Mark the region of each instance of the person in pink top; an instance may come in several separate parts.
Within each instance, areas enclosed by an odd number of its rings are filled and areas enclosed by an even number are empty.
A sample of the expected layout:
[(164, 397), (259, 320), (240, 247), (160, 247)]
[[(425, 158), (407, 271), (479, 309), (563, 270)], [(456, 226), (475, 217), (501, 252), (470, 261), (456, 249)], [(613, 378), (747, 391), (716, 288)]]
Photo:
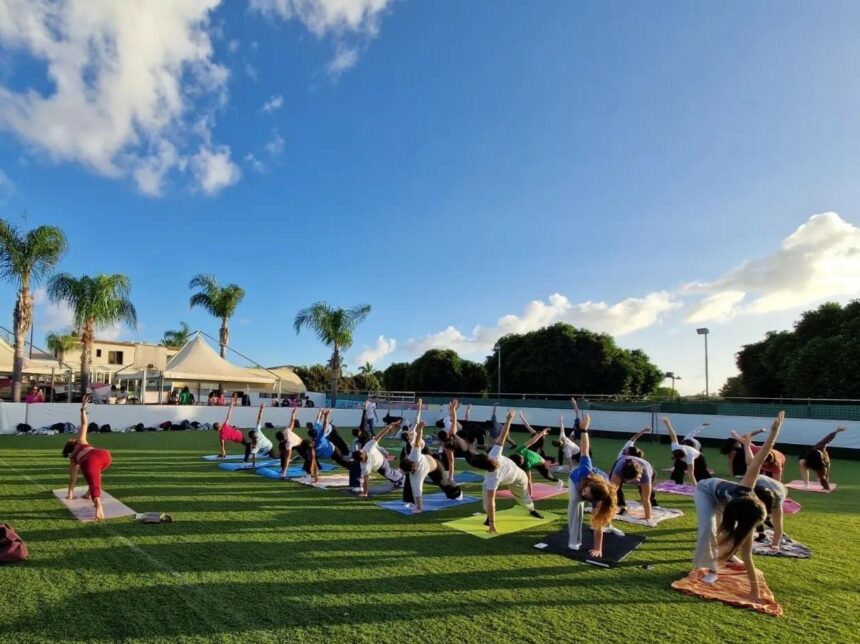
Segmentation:
[(226, 441), (234, 442), (246, 446), (246, 440), (242, 432), (229, 424), (230, 419), (236, 402), (236, 397), (234, 396), (231, 401), (226, 417), (223, 423), (214, 423), (213, 427), (218, 433), (220, 444), (219, 458), (226, 458)]
[[(786, 460), (785, 454), (777, 450), (772, 449), (764, 461), (761, 467), (761, 473), (770, 477), (781, 482)], [(731, 436), (742, 443), (747, 436), (751, 438), (756, 435), (765, 431), (764, 429), (760, 429), (743, 435), (739, 435), (734, 431)], [(750, 444), (750, 448), (754, 457), (762, 448), (761, 446)]]

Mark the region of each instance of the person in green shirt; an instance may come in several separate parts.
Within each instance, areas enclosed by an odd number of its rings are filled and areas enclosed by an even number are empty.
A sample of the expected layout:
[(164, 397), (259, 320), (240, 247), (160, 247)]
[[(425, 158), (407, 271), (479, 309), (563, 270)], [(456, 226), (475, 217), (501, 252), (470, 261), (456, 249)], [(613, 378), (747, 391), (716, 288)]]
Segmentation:
[(532, 470), (538, 471), (545, 479), (556, 483), (559, 490), (563, 489), (564, 485), (563, 481), (554, 476), (548, 468), (547, 462), (542, 455), (530, 448), (539, 441), (543, 441), (550, 429), (546, 429), (534, 434), (529, 441), (522, 446), (515, 449), (510, 459), (528, 475), (528, 483), (529, 492), (531, 495), (532, 481)]
[(180, 405), (190, 405), (194, 404), (194, 396), (190, 392), (188, 386), (185, 386), (180, 393), (178, 403)]

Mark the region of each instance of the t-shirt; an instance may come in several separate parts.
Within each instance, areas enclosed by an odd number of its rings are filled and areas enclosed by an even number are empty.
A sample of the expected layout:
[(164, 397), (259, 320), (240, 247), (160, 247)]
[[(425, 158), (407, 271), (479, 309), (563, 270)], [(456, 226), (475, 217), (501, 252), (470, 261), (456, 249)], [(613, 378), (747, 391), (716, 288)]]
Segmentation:
[(284, 440), (283, 443), (285, 445), (289, 445), (290, 448), (296, 448), (301, 444), (302, 440), (300, 437), (291, 430), (288, 429), (283, 431)]
[(366, 405), (367, 418), (370, 420), (375, 419), (375, 417), (377, 406), (375, 402), (368, 402)]
[(324, 432), (320, 424), (316, 422), (315, 426), (317, 433), (314, 442), (314, 446), (318, 457), (329, 458), (333, 455), (334, 448), (333, 444), (329, 441), (327, 437), (331, 430), (329, 425)]
[(695, 448), (685, 445), (681, 445), (678, 443), (671, 443), (670, 449), (673, 452), (681, 450), (684, 454), (682, 459), (686, 464), (691, 465), (695, 462), (695, 460), (701, 456), (701, 452)]
[(252, 454), (264, 453), (269, 453), (273, 447), (272, 443), (263, 433), (259, 423), (256, 427), (256, 446), (251, 449)]
[(368, 476), (382, 467), (384, 462), (384, 457), (378, 447), (378, 443), (374, 438), (365, 444), (362, 450), (366, 455), (366, 461), (361, 464), (361, 476)]
[(515, 463), (502, 454), (503, 447), (500, 445), (495, 445), (488, 453), (489, 458), (496, 460), (497, 464), (496, 470), (486, 473), (484, 481), (484, 490), (496, 490), (502, 485), (510, 485), (518, 482), (522, 482), (520, 477), (525, 478), (525, 473), (517, 467)]
[(785, 500), (787, 497), (787, 489), (785, 485), (771, 477), (759, 475), (756, 479), (754, 486), (756, 489), (763, 488), (771, 491), (775, 497), (775, 507), (782, 508)]
[(193, 401), (193, 397), (191, 393), (183, 391), (179, 395), (179, 405), (190, 405)]
[(582, 455), (580, 461), (579, 466), (570, 473), (570, 478), (572, 485), (578, 487), (582, 480), (590, 475), (595, 474), (607, 480), (609, 479), (606, 473), (593, 465), (591, 457), (586, 455)]
[(413, 497), (417, 498), (423, 496), (423, 488), (424, 480), (431, 470), (431, 461), (432, 457), (421, 452), (421, 446), (414, 446), (409, 453), (408, 459), (417, 463), (417, 467), (415, 471), (410, 474), (410, 481)]
[[(623, 482), (630, 483), (636, 483), (639, 485), (647, 485), (653, 480), (654, 476), (653, 466), (642, 458), (630, 456), (621, 456), (612, 469), (611, 475), (619, 477)], [(641, 466), (642, 473), (638, 481), (634, 480), (625, 480), (622, 474), (625, 464), (629, 460), (636, 462)]]
[(618, 459), (627, 456), (627, 450), (631, 447), (635, 446), (635, 442), (632, 440), (628, 440), (623, 446), (618, 455)]
[(717, 503), (724, 505), (731, 501), (752, 495), (753, 490), (733, 482), (717, 478), (710, 478), (698, 482), (696, 489), (712, 496)]
[(242, 432), (238, 430), (234, 427), (226, 423), (224, 423), (219, 430), (219, 439), (223, 441), (228, 441), (242, 443), (244, 438)]
[(580, 453), (580, 449), (578, 445), (572, 440), (567, 437), (562, 437), (561, 441), (562, 443), (562, 448), (563, 456), (565, 460), (572, 460), (574, 456)]
[(524, 458), (524, 466), (527, 471), (543, 464), (544, 460), (539, 453), (525, 447), (519, 447), (513, 451)]

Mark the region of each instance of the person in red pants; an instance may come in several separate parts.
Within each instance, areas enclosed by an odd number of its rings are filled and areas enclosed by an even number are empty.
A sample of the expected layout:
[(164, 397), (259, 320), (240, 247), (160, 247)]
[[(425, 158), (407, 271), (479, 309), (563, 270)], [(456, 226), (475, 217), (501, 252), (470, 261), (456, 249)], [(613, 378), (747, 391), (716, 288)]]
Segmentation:
[(109, 451), (90, 445), (87, 439), (88, 433), (88, 421), (87, 408), (90, 398), (86, 395), (82, 401), (80, 416), (80, 430), (78, 438), (69, 440), (63, 448), (63, 456), (70, 459), (70, 474), (67, 498), (71, 500), (75, 498), (74, 491), (79, 468), (87, 483), (89, 488), (84, 498), (92, 501), (95, 507), (96, 520), (104, 520), (104, 512), (101, 502), (101, 486), (102, 472), (111, 465), (111, 455)]

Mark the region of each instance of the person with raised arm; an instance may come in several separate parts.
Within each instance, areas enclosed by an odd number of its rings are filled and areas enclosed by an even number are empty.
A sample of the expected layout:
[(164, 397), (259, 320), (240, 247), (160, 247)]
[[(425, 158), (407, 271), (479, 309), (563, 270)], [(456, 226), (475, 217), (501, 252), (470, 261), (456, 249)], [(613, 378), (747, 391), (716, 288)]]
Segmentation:
[(528, 486), (529, 494), (532, 494), (532, 470), (536, 470), (547, 480), (556, 483), (559, 491), (563, 489), (564, 485), (563, 480), (559, 479), (551, 473), (547, 466), (547, 462), (539, 452), (531, 449), (536, 443), (543, 442), (550, 429), (548, 428), (536, 433), (522, 446), (516, 448), (510, 458), (516, 465), (526, 472), (528, 479)]
[(386, 426), (373, 438), (364, 444), (362, 448), (352, 454), (352, 459), (360, 464), (361, 488), (360, 497), (366, 498), (369, 493), (369, 483), (370, 475), (375, 472), (385, 477), (397, 488), (402, 486), (404, 481), (404, 475), (401, 471), (391, 468), (379, 446), (379, 442), (389, 433), (400, 426), (402, 422), (398, 420)]
[[(297, 407), (292, 407), (290, 420), (288, 425), (284, 430), (280, 430), (275, 433), (275, 437), (279, 445), (280, 472), (281, 478), (286, 478), (289, 465), (292, 459), (292, 452), (295, 449), (301, 453), (301, 449), (302, 439), (293, 431), (297, 424)], [(308, 463), (307, 455), (303, 456)]]
[(532, 516), (539, 519), (544, 518), (535, 508), (534, 503), (528, 491), (528, 476), (512, 460), (502, 454), (504, 446), (508, 439), (511, 424), (516, 412), (512, 409), (507, 412), (506, 420), (501, 432), (488, 453), (477, 453), (472, 458), (471, 466), (488, 472), (485, 476), (483, 487), (483, 494), (484, 508), (487, 514), (487, 519), (485, 523), (488, 527), (488, 532), (492, 534), (497, 533), (495, 520), (496, 512), (496, 492), (500, 486), (505, 486), (510, 490), (515, 501), (520, 505), (526, 508)]
[[(753, 531), (766, 519), (766, 508), (753, 492), (762, 466), (776, 441), (784, 420), (784, 412), (781, 411), (773, 422), (767, 439), (761, 449), (753, 458), (740, 484), (715, 477), (697, 482), (694, 498), (697, 515), (697, 539), (694, 558), (695, 569), (708, 571), (701, 579), (704, 583), (715, 583), (718, 578), (718, 564), (730, 560), (734, 563), (744, 565), (750, 584), (750, 598), (756, 602), (760, 600), (760, 590), (755, 567), (752, 559)], [(741, 560), (735, 555), (740, 552)]]
[(570, 399), (572, 406), (574, 410), (574, 422), (573, 429), (574, 437), (573, 435), (574, 440), (579, 440), (581, 433), (581, 426), (582, 422), (581, 411), (575, 398), (576, 397), (571, 397)]
[(95, 515), (97, 520), (103, 520), (105, 516), (101, 500), (101, 488), (102, 472), (111, 465), (111, 454), (108, 450), (92, 446), (88, 441), (88, 428), (89, 422), (87, 410), (87, 406), (90, 401), (90, 396), (84, 396), (81, 403), (80, 414), (80, 431), (77, 439), (71, 439), (67, 441), (62, 451), (63, 457), (69, 459), (70, 464), (69, 481), (67, 496), (69, 500), (75, 499), (75, 486), (79, 469), (81, 471), (88, 485), (88, 490), (83, 498), (91, 500), (95, 508)]
[(630, 456), (640, 458), (644, 458), (644, 452), (640, 448), (636, 446), (637, 441), (643, 436), (650, 433), (652, 430), (650, 426), (646, 426), (623, 445), (619, 453), (618, 458), (622, 458), (626, 456)]
[(454, 500), (462, 498), (462, 492), (459, 487), (451, 483), (440, 460), (437, 455), (423, 453), (424, 446), (423, 433), (425, 425), (419, 413), (408, 455), (401, 459), (401, 470), (408, 476), (404, 488), (404, 503), (415, 503), (415, 513), (423, 512), (423, 487), (425, 478), (428, 478), (444, 492), (447, 498)]
[[(723, 443), (720, 448), (720, 453), (727, 457), (729, 468), (734, 478), (742, 478), (745, 473), (748, 464), (744, 455), (744, 446), (740, 440), (730, 435)], [(751, 437), (764, 432), (763, 428), (750, 433)]]
[(680, 442), (680, 444), (693, 447), (701, 452), (702, 450), (702, 446), (700, 442), (696, 437), (711, 424), (706, 422), (699, 425), (692, 430), (688, 432)]
[(846, 427), (838, 427), (837, 429), (826, 436), (804, 454), (799, 461), (800, 472), (805, 485), (809, 484), (809, 470), (814, 471), (818, 478), (819, 482), (823, 489), (827, 490), (831, 489), (829, 480), (830, 464), (830, 459), (827, 451), (827, 447), (836, 437), (840, 433), (846, 431)]
[(246, 448), (248, 443), (241, 431), (229, 424), (237, 399), (234, 394), (231, 400), (225, 419), (223, 423), (213, 423), (213, 429), (218, 432), (220, 447), (219, 458), (226, 458), (226, 442), (234, 442), (242, 445)]
[(675, 465), (670, 478), (677, 484), (683, 483), (685, 474), (688, 476), (690, 483), (694, 485), (700, 480), (712, 478), (701, 451), (689, 445), (684, 445), (680, 443), (669, 418), (664, 416), (663, 421), (670, 439), (670, 448)]
[[(775, 449), (772, 449), (763, 463), (761, 469), (761, 473), (778, 481), (782, 481), (782, 475), (784, 470), (786, 459), (785, 454)], [(756, 445), (751, 442), (752, 437), (766, 430), (761, 429), (756, 431), (748, 433), (742, 436), (732, 430), (731, 434), (732, 438), (738, 441), (744, 446), (745, 456), (745, 463), (750, 464), (752, 460), (747, 452), (747, 442), (749, 447), (749, 451), (753, 456), (761, 450), (760, 446)]]
[[(765, 524), (772, 528), (773, 534), (770, 546), (773, 550), (780, 550), (782, 546), (782, 539), (784, 532), (784, 503), (788, 494), (787, 488), (779, 481), (771, 477), (759, 474), (756, 478), (753, 490), (756, 496), (764, 506), (767, 513), (763, 524), (759, 524), (756, 528), (758, 535), (755, 541), (766, 542)], [(742, 443), (745, 453), (746, 461), (752, 463), (755, 457), (751, 447), (752, 436), (760, 432), (749, 433), (741, 437), (733, 432), (731, 433)]]
[[(523, 412), (520, 411), (519, 415), (526, 430), (535, 440), (531, 441), (530, 449), (540, 454), (543, 459), (548, 459), (544, 451), (544, 446), (545, 438), (551, 431), (551, 429), (547, 427), (544, 432), (539, 432), (532, 427), (528, 422)], [(542, 434), (539, 437), (538, 434)]]
[(307, 454), (309, 468), (305, 467), (314, 483), (319, 483), (319, 458), (325, 458), (330, 459), (347, 470), (351, 471), (351, 461), (347, 459), (345, 454), (346, 446), (342, 439), (334, 434), (334, 430), (330, 421), (331, 409), (323, 409), (318, 415), (318, 422), (308, 431), (309, 441), (303, 441), (301, 447)]
[(254, 430), (249, 430), (248, 435), (248, 440), (245, 446), (245, 462), (248, 462), (250, 456), (252, 464), (256, 466), (257, 456), (260, 454), (267, 457), (273, 458), (277, 457), (274, 451), (272, 442), (265, 435), (262, 429), (262, 422), (264, 411), (264, 404), (261, 401)]
[(560, 464), (566, 466), (570, 472), (574, 469), (574, 457), (578, 456), (580, 452), (580, 447), (571, 439), (566, 435), (563, 416), (559, 416), (559, 428), (560, 430), (559, 439), (552, 442), (553, 445), (559, 448), (559, 460)]
[(582, 538), (584, 502), (589, 500), (592, 504), (591, 525), (593, 532), (593, 547), (588, 554), (593, 557), (603, 557), (603, 535), (605, 530), (623, 537), (623, 532), (612, 527), (611, 523), (616, 511), (616, 489), (610, 482), (607, 474), (594, 466), (590, 456), (590, 416), (586, 414), (580, 425), (580, 459), (578, 467), (570, 472), (568, 517), (569, 549), (578, 550), (582, 547)]
[[(489, 423), (489, 434), (491, 439), (495, 442), (502, 433), (504, 428), (502, 423), (498, 422), (497, 417), (497, 413), (498, 403), (493, 405), (491, 417)], [(508, 437), (505, 442), (513, 448), (516, 448), (518, 444)]]

